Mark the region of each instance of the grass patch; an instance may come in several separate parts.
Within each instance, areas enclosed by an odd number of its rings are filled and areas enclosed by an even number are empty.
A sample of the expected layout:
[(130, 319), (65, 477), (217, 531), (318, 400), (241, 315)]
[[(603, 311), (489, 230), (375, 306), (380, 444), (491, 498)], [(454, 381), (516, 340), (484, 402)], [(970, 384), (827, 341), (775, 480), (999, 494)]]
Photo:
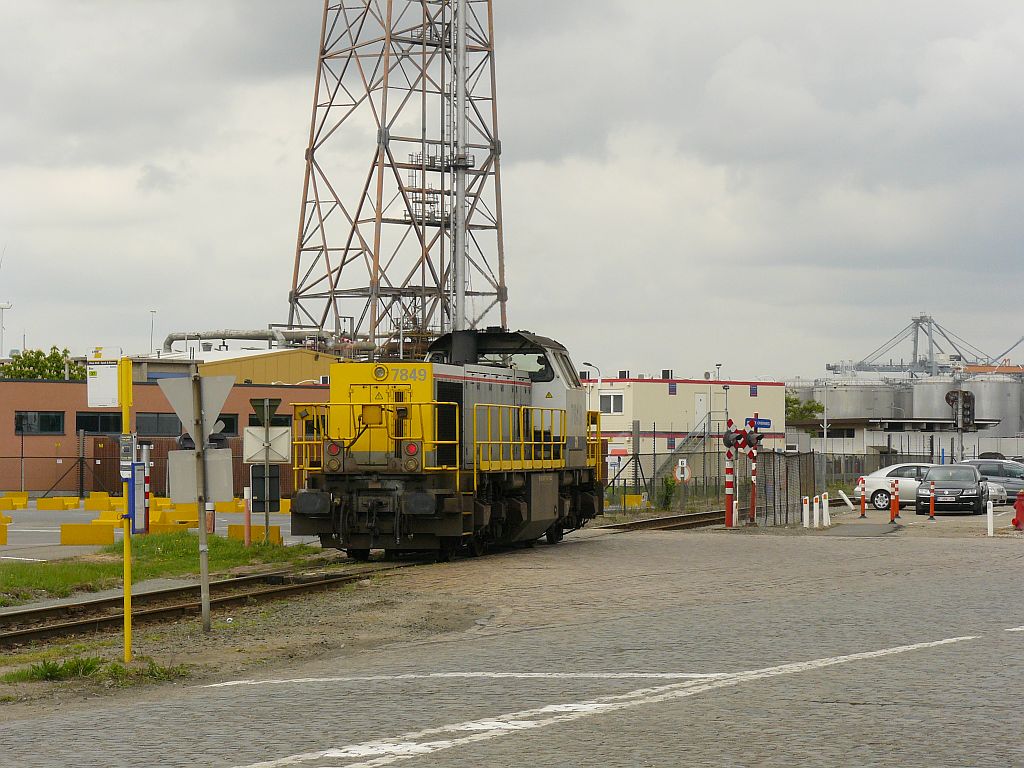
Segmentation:
[[(102, 549), (96, 556), (40, 563), (5, 563), (0, 569), (0, 604), (11, 605), (20, 604), (37, 597), (65, 597), (75, 592), (88, 592), (120, 586), (123, 573), (122, 544), (118, 543)], [(198, 536), (185, 532), (132, 537), (133, 581), (140, 581), (151, 578), (184, 576), (198, 574)], [(256, 544), (247, 549), (241, 541), (211, 535), (208, 539), (211, 572), (223, 571), (243, 565), (260, 564), (293, 564), (323, 552), (318, 548), (305, 545), (283, 546)]]
[(93, 678), (117, 687), (125, 687), (143, 682), (166, 682), (188, 677), (190, 673), (186, 666), (166, 666), (158, 664), (153, 659), (142, 659), (144, 666), (128, 666), (115, 662), (107, 662), (97, 657), (74, 657), (63, 661), (46, 660), (0, 675), (0, 682), (11, 684), (31, 682), (56, 682), (74, 679)]
[(16, 683), (34, 681), (60, 681), (75, 678), (83, 678), (95, 676), (104, 664), (103, 660), (97, 657), (74, 657), (61, 662), (50, 660), (45, 660), (0, 676), (0, 681), (7, 683)]

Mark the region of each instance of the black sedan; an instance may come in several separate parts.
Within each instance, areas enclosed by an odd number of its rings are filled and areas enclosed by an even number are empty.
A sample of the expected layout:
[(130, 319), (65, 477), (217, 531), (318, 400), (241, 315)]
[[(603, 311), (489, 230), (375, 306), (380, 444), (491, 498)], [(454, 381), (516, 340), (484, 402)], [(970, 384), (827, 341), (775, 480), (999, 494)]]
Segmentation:
[(966, 511), (976, 514), (981, 514), (985, 511), (989, 497), (988, 487), (976, 466), (960, 464), (931, 467), (924, 476), (918, 488), (916, 499), (916, 514), (921, 515), (929, 514), (930, 506), (930, 487), (933, 480), (935, 485), (935, 512), (956, 511)]

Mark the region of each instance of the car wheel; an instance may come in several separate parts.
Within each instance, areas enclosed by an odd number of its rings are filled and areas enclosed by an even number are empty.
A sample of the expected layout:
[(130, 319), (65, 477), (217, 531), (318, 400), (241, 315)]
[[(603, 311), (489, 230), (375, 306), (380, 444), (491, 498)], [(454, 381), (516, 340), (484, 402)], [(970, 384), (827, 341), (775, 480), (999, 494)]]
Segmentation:
[(871, 503), (876, 510), (883, 511), (889, 509), (891, 504), (891, 497), (890, 493), (884, 490), (880, 490), (871, 495)]

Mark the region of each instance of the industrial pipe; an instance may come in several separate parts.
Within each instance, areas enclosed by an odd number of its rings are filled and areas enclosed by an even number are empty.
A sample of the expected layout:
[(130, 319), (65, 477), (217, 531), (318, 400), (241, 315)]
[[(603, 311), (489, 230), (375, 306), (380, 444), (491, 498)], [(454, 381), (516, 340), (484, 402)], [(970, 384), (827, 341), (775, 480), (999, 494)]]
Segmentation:
[(163, 343), (163, 353), (173, 353), (172, 344), (177, 341), (198, 340), (224, 340), (276, 341), (280, 346), (287, 346), (294, 342), (304, 340), (312, 337), (324, 342), (333, 349), (357, 351), (371, 351), (376, 348), (371, 342), (355, 342), (347, 340), (342, 341), (334, 334), (326, 331), (307, 329), (259, 329), (251, 330), (221, 329), (221, 330), (186, 332), (176, 332), (168, 334)]

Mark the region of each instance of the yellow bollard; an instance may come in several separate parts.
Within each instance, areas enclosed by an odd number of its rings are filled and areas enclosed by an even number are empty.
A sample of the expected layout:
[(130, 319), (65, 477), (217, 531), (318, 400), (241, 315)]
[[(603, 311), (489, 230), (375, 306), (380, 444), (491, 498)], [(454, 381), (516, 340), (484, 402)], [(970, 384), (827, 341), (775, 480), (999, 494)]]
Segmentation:
[(132, 656), (131, 607), (131, 575), (132, 571), (131, 556), (131, 523), (129, 515), (124, 515), (123, 521), (124, 593), (124, 660), (126, 664), (131, 662)]

